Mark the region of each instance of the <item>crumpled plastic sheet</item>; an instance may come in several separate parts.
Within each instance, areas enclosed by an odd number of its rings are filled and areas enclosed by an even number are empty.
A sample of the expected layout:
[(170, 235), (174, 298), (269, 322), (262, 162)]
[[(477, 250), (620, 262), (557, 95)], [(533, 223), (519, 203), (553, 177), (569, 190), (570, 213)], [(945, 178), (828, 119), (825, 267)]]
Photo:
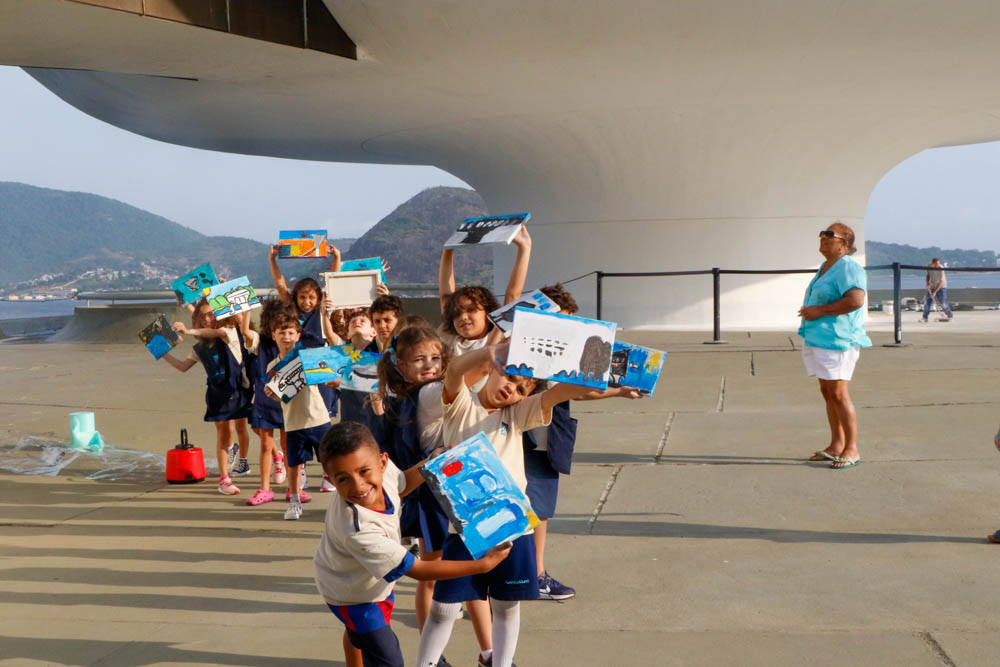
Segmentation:
[(63, 442), (35, 435), (21, 435), (14, 444), (0, 443), (0, 469), (20, 474), (57, 476), (74, 462), (78, 462), (74, 469), (79, 468), (83, 471), (96, 470), (87, 475), (87, 479), (115, 481), (163, 481), (165, 473), (165, 455), (118, 448), (108, 444), (100, 454), (72, 449)]

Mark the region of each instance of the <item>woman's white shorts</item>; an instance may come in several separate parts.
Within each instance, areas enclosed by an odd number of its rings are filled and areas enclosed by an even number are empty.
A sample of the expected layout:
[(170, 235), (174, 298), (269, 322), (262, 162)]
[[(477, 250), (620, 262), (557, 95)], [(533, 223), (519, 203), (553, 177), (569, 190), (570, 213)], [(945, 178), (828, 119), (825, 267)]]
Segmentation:
[(851, 380), (859, 355), (859, 348), (855, 347), (845, 350), (839, 350), (820, 348), (804, 345), (802, 349), (803, 361), (808, 375), (827, 380)]

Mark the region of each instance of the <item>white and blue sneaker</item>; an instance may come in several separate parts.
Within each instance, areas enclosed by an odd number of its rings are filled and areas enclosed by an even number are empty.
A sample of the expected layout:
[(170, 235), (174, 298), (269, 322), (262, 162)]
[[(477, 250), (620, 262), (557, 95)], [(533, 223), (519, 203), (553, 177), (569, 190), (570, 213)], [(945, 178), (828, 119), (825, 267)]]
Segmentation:
[(564, 585), (552, 577), (546, 572), (542, 572), (538, 579), (539, 585), (540, 599), (557, 600), (564, 600), (575, 596), (575, 589), (571, 587)]

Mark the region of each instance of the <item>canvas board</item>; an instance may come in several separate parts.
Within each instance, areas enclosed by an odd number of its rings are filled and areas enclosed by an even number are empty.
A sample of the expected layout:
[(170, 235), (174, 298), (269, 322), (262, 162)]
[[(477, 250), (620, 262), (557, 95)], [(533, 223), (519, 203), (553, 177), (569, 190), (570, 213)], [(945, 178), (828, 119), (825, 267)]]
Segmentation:
[(602, 389), (607, 388), (610, 375), (609, 370), (616, 331), (615, 323), (555, 313), (549, 313), (516, 307), (505, 372), (511, 374)]
[(421, 474), (473, 558), (479, 559), (490, 549), (504, 542), (511, 541), (535, 528), (540, 522), (524, 492), (519, 488), (484, 434), (480, 432), (425, 463), (420, 469)]
[(535, 310), (542, 312), (557, 313), (561, 310), (557, 304), (548, 297), (540, 290), (536, 290), (488, 314), (489, 319), (503, 332), (504, 337), (508, 337), (513, 327), (515, 308), (520, 307)]
[(306, 384), (299, 353), (304, 349), (301, 343), (297, 343), (294, 348), (270, 369), (262, 379), (266, 382), (265, 386), (284, 403), (291, 401)]
[(340, 379), (339, 390), (350, 390), (370, 393), (378, 390), (377, 365), (382, 355), (374, 352), (358, 350), (351, 344), (328, 346), (304, 349), (299, 353), (304, 373), (306, 384), (315, 385)]
[(279, 258), (285, 259), (296, 258), (317, 258), (328, 257), (327, 230), (287, 230), (279, 232)]
[(184, 274), (169, 284), (174, 292), (177, 299), (183, 303), (192, 303), (206, 295), (206, 290), (220, 282), (210, 264), (206, 263)]
[(348, 260), (344, 260), (341, 265), (341, 272), (352, 272), (366, 270), (378, 270), (380, 273), (380, 279), (382, 283), (386, 283), (384, 267), (384, 260), (380, 257), (367, 258)]
[(452, 235), (445, 242), (444, 248), (456, 248), (467, 247), (471, 245), (506, 245), (510, 243), (521, 227), (530, 217), (530, 213), (519, 213), (510, 215), (469, 218), (463, 221)]
[(642, 395), (652, 396), (663, 366), (667, 356), (667, 352), (644, 347), (626, 342), (616, 340), (613, 347), (610, 371), (609, 387), (633, 387), (638, 389)]
[(155, 320), (137, 334), (157, 361), (177, 345), (180, 339), (177, 333), (172, 327), (164, 314), (160, 314)]
[(207, 296), (208, 303), (212, 308), (216, 319), (221, 320), (262, 306), (260, 301), (248, 278), (244, 276), (233, 280), (210, 287)]
[(332, 302), (332, 310), (366, 307), (370, 306), (377, 295), (376, 286), (381, 283), (381, 270), (365, 270), (364, 271), (332, 272), (326, 272), (322, 274), (326, 299)]

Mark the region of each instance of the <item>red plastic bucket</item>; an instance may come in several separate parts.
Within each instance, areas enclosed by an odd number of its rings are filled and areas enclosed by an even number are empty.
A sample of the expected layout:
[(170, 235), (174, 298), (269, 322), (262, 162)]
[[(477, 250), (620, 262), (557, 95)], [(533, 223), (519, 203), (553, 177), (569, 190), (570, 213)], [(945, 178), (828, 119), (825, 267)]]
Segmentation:
[(166, 482), (174, 484), (198, 483), (206, 479), (206, 473), (202, 448), (194, 447), (188, 443), (186, 429), (181, 429), (181, 442), (166, 453)]

